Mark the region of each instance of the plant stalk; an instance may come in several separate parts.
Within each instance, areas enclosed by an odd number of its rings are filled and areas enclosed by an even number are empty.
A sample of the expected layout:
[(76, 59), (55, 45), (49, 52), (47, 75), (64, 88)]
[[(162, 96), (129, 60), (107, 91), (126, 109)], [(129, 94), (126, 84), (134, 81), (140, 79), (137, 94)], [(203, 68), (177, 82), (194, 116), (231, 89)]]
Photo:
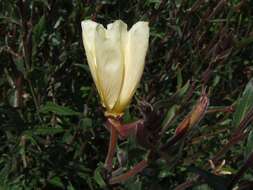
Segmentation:
[(118, 133), (114, 126), (110, 124), (109, 124), (108, 128), (110, 129), (110, 139), (107, 155), (105, 162), (105, 167), (109, 173), (110, 172), (112, 171), (112, 165), (113, 159), (116, 149), (117, 141), (118, 137)]
[(111, 184), (115, 184), (123, 182), (127, 180), (131, 177), (142, 171), (142, 170), (148, 166), (148, 161), (146, 160), (142, 160), (142, 161), (138, 163), (131, 169), (125, 173), (121, 175), (113, 177), (109, 180), (110, 185)]

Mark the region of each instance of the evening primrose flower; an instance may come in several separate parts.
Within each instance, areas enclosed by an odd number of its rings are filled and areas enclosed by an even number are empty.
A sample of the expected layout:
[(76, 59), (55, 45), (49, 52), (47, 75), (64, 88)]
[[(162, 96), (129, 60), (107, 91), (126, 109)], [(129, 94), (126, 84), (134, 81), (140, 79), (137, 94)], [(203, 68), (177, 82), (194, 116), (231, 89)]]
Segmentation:
[(138, 22), (132, 26), (132, 27), (128, 32), (127, 26), (122, 20), (118, 20), (108, 25), (106, 30), (102, 25), (90, 20), (86, 20), (81, 22), (83, 42), (87, 58), (91, 73), (103, 105), (106, 109), (106, 115), (117, 116), (122, 115), (125, 109), (129, 104), (135, 92), (143, 72), (146, 54), (148, 46), (149, 36), (149, 28), (147, 22)]

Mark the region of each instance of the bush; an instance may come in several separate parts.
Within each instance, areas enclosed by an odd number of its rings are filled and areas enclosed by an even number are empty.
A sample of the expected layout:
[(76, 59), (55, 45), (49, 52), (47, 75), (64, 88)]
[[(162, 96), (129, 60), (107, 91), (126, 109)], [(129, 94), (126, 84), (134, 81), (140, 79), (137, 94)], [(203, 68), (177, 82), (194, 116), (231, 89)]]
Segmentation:
[[(180, 141), (173, 144), (172, 148), (163, 150), (142, 172), (124, 183), (114, 186), (121, 189), (183, 189), (188, 186), (197, 189), (220, 189), (238, 187), (242, 189), (251, 188), (253, 175), (252, 170), (247, 168), (252, 166), (252, 136), (253, 84), (251, 79), (253, 72), (252, 1), (224, 0), (211, 1), (195, 0), (160, 1), (156, 0), (130, 1), (107, 0), (103, 1), (57, 0), (2, 0), (0, 6), (0, 50), (1, 54), (0, 61), (0, 140), (0, 185), (1, 189), (93, 189), (110, 188), (103, 176), (103, 163), (106, 154), (109, 134), (104, 127), (105, 117), (88, 67), (81, 39), (81, 20), (92, 19), (105, 25), (117, 19), (122, 19), (130, 26), (140, 20), (148, 21), (151, 29), (149, 50), (143, 77), (133, 101), (123, 118), (125, 124), (144, 117), (146, 127), (157, 128), (160, 132), (154, 130), (156, 135), (162, 131), (163, 135), (159, 142), (166, 146), (173, 138), (177, 128), (197, 102), (203, 88), (207, 88), (210, 105), (202, 120), (189, 130)], [(122, 169), (129, 168), (147, 156), (147, 149), (137, 144), (133, 137), (118, 144), (118, 157), (127, 160)], [(220, 168), (221, 160), (226, 160)]]

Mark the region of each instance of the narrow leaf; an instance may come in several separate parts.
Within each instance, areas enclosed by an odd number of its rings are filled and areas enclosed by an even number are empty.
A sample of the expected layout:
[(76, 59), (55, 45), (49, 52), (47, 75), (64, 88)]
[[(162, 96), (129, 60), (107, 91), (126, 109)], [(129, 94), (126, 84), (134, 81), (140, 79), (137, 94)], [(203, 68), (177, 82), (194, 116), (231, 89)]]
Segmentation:
[(241, 97), (240, 97), (236, 106), (236, 110), (233, 117), (233, 125), (237, 127), (244, 118), (248, 112), (253, 106), (253, 79), (251, 79), (246, 86), (244, 91)]
[(47, 102), (46, 105), (43, 106), (40, 110), (40, 112), (44, 113), (48, 113), (51, 112), (56, 114), (59, 115), (67, 116), (80, 115), (80, 113), (75, 111), (68, 107), (58, 105), (52, 102)]

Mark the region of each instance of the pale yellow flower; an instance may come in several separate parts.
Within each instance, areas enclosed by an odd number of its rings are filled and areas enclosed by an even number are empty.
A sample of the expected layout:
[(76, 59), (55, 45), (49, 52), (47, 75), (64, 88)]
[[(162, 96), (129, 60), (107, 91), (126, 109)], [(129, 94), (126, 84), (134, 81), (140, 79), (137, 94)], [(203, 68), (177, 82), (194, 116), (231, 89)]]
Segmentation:
[(128, 32), (127, 26), (122, 20), (118, 20), (108, 25), (106, 30), (102, 25), (90, 20), (82, 21), (82, 32), (83, 42), (88, 62), (92, 76), (101, 99), (103, 105), (106, 109), (106, 115), (121, 116), (125, 109), (129, 104), (135, 92), (143, 72), (146, 54), (148, 46), (149, 36), (149, 28), (147, 22), (138, 22), (132, 26), (132, 27)]

